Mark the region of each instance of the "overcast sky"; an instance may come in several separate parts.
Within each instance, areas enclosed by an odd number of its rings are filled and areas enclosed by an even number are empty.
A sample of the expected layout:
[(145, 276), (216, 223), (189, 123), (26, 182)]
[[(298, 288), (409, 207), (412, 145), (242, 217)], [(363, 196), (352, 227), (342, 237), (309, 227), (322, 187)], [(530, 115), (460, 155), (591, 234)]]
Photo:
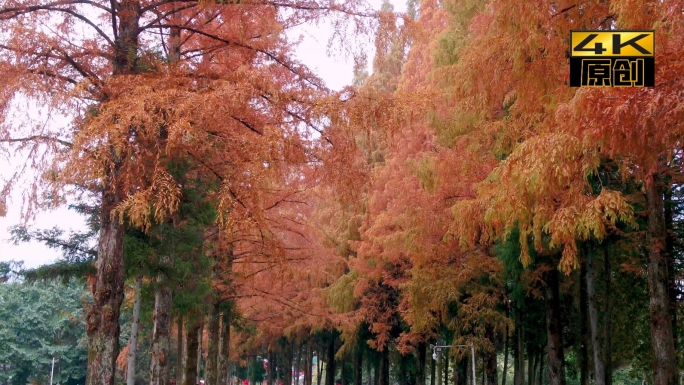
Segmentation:
[[(299, 29), (294, 33), (303, 35), (303, 40), (296, 52), (298, 59), (307, 65), (326, 82), (330, 88), (337, 90), (351, 83), (353, 75), (352, 70), (353, 63), (351, 59), (346, 59), (338, 55), (328, 56), (326, 52), (327, 43), (331, 33), (331, 29), (321, 25), (320, 27), (307, 27)], [(7, 203), (8, 209), (8, 215), (0, 218), (0, 261), (15, 260), (24, 262), (24, 267), (33, 268), (53, 261), (60, 256), (58, 251), (49, 249), (43, 245), (35, 242), (21, 244), (16, 246), (8, 243), (9, 235), (8, 228), (21, 222), (20, 217), (21, 196), (20, 192), (16, 192)], [(65, 208), (61, 208), (54, 211), (39, 214), (35, 221), (28, 224), (37, 228), (51, 228), (57, 226), (66, 230), (77, 230), (84, 229), (83, 217)], [(401, 12), (405, 11), (405, 0), (390, 0), (396, 11)], [(369, 62), (372, 62), (372, 45), (369, 44), (367, 51), (369, 56)], [(378, 10), (382, 0), (371, 0), (371, 2)], [(9, 170), (0, 170), (3, 174)], [(14, 165), (10, 165), (9, 169), (12, 169)]]

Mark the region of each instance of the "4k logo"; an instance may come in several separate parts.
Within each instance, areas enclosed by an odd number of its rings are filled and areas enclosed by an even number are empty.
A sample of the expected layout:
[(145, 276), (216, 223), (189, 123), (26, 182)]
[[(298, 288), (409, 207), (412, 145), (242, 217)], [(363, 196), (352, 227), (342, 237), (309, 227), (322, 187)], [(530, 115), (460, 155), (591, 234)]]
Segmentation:
[(570, 62), (571, 66), (570, 86), (577, 87), (581, 86), (608, 87), (654, 87), (654, 65), (655, 35), (654, 31), (571, 31), (570, 42)]

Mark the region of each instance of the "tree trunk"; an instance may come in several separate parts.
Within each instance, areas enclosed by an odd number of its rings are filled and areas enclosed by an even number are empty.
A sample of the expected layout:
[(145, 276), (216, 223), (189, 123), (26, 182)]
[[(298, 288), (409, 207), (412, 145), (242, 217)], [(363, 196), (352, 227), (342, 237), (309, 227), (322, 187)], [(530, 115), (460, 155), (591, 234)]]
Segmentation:
[(362, 351), (359, 345), (355, 350), (354, 363), (354, 376), (353, 385), (362, 385), (362, 376), (363, 358)]
[(377, 360), (379, 361), (375, 363), (374, 368), (374, 380), (373, 384), (375, 385), (379, 385), (380, 383), (380, 360)]
[(86, 385), (114, 385), (115, 366), (119, 351), (119, 337), (120, 331), (119, 322), (120, 310), (124, 295), (123, 225), (116, 219), (111, 217), (111, 212), (120, 201), (118, 194), (105, 190), (102, 199), (102, 206), (101, 225), (98, 244), (97, 273), (93, 294), (93, 304), (87, 317), (88, 353), (88, 361)]
[[(229, 385), (230, 370), (229, 366), (230, 354), (230, 327), (232, 320), (231, 308), (223, 312), (221, 327), (221, 340), (219, 356), (219, 372), (218, 385)], [(271, 362), (269, 360), (269, 370), (271, 366)]]
[(524, 358), (524, 338), (522, 320), (522, 310), (519, 305), (515, 310), (515, 320), (516, 342), (515, 356), (514, 367), (514, 385), (525, 385)]
[(312, 340), (309, 338), (307, 342), (306, 349), (306, 356), (305, 371), (306, 375), (305, 380), (305, 385), (312, 385), (312, 376), (313, 372), (312, 367), (313, 357), (313, 353)]
[(592, 348), (594, 360), (594, 369), (596, 384), (599, 385), (605, 385), (605, 369), (604, 371), (602, 352), (599, 340), (599, 319), (596, 303), (596, 293), (593, 260), (593, 255), (594, 251), (591, 244), (587, 243), (586, 247), (587, 253), (586, 281), (587, 283), (588, 309), (590, 324)]
[(267, 385), (274, 385), (274, 378), (275, 360), (274, 358), (275, 356), (271, 349), (269, 348), (267, 355), (268, 364), (266, 381)]
[(208, 325), (207, 334), (208, 332), (207, 340), (208, 346), (205, 373), (205, 385), (217, 385), (218, 381), (218, 363), (219, 341), (219, 336), (220, 316), (221, 314), (218, 300), (216, 300), (209, 313)]
[(323, 361), (322, 362), (323, 353), (322, 348), (319, 347), (317, 351), (317, 385), (321, 385), (321, 383), (323, 371), (322, 365)]
[(202, 315), (200, 324), (199, 328), (197, 332), (198, 333), (197, 342), (198, 340), (197, 349), (197, 360), (196, 362), (197, 364), (196, 370), (198, 383), (202, 376), (202, 370), (204, 357), (203, 356), (203, 345), (204, 323), (204, 316)]
[(604, 318), (603, 316), (604, 326), (603, 334), (604, 336), (604, 341), (603, 348), (604, 355), (605, 385), (612, 385), (612, 312), (612, 271), (610, 257), (610, 244), (607, 244), (604, 248), (604, 259), (605, 305)]
[(196, 385), (198, 382), (198, 366), (199, 338), (202, 321), (199, 317), (187, 328), (185, 351), (185, 369), (183, 385)]
[(384, 350), (381, 353), (380, 368), (380, 372), (379, 385), (390, 385), (389, 382), (389, 347), (385, 346)]
[(135, 291), (136, 291), (132, 317), (131, 333), (129, 350), (127, 368), (127, 385), (134, 385), (135, 381), (136, 359), (138, 336), (140, 314), (141, 300), (142, 275), (139, 275), (136, 280)]
[(496, 349), (491, 352), (485, 352), (485, 364), (486, 380), (485, 385), (498, 385), (498, 376), (497, 371), (498, 367), (497, 358), (497, 354)]
[(559, 279), (559, 274), (557, 269), (553, 268), (545, 274), (546, 278), (545, 298), (546, 300), (546, 315), (548, 350), (549, 385), (565, 385), (564, 370), (564, 357), (562, 339), (562, 330), (560, 306)]
[(326, 381), (325, 385), (335, 385), (335, 337), (334, 332), (331, 335), (331, 340), (327, 348), (326, 376)]
[[(93, 289), (93, 302), (86, 319), (86, 330), (88, 338), (88, 363), (86, 375), (86, 385), (114, 385), (116, 360), (119, 353), (119, 339), (120, 331), (119, 322), (120, 310), (124, 295), (124, 278), (125, 274), (123, 250), (124, 226), (118, 219), (112, 217), (112, 212), (127, 194), (122, 189), (121, 176), (121, 160), (114, 149), (110, 147), (110, 157), (111, 165), (106, 171), (102, 183), (103, 190), (100, 209), (100, 228), (99, 232), (96, 279)], [(118, 5), (118, 33), (114, 39), (114, 51), (112, 66), (114, 76), (132, 74), (136, 71), (137, 55), (131, 53), (137, 52), (138, 44), (140, 5), (139, 0), (122, 0)]]
[(426, 385), (426, 373), (425, 369), (426, 363), (426, 353), (427, 345), (424, 341), (419, 343), (417, 348), (418, 362), (417, 373), (416, 371), (417, 383), (419, 385)]
[(439, 364), (436, 370), (437, 372), (437, 385), (443, 385), (442, 376), (442, 368), (444, 364), (444, 358), (442, 353), (437, 353), (438, 363)]
[(367, 385), (371, 385), (372, 383), (373, 376), (372, 367), (372, 361), (370, 356), (369, 354), (366, 360), (367, 374), (367, 379), (366, 383)]
[(587, 274), (586, 258), (580, 265), (579, 290), (579, 336), (578, 340), (579, 344), (579, 352), (580, 385), (589, 385), (589, 373), (588, 368), (589, 364), (587, 346), (588, 348), (588, 318), (587, 311), (588, 307), (586, 274)]
[(177, 323), (177, 355), (176, 378), (176, 384), (180, 385), (182, 384), (184, 368), (183, 349), (183, 313), (179, 312)]
[[(168, 385), (170, 380), (169, 371), (170, 342), (171, 336), (172, 312), (172, 291), (168, 284), (166, 276), (161, 271), (157, 275), (157, 286), (155, 292), (154, 327), (150, 363), (150, 385)], [(166, 258), (164, 262), (169, 262)]]
[(435, 385), (436, 366), (436, 362), (433, 358), (429, 361), (431, 362), (430, 369), (430, 385)]
[(442, 362), (444, 374), (443, 383), (444, 385), (448, 384), (449, 363), (449, 359), (448, 350), (443, 350), (442, 358)]
[(529, 345), (528, 346), (528, 369), (527, 371), (528, 377), (527, 381), (528, 385), (533, 385), (534, 383), (534, 358), (533, 351)]
[(454, 385), (468, 385), (468, 378), (469, 359), (468, 355), (463, 355), (461, 359), (454, 365)]
[[(509, 329), (508, 324), (506, 324), (504, 340), (503, 367), (502, 376), (502, 380), (501, 385), (506, 385), (508, 366), (509, 344)], [(506, 308), (506, 317), (508, 320), (509, 314), (508, 305)]]
[(283, 371), (284, 377), (283, 379), (284, 385), (293, 385), (292, 379), (293, 353), (292, 343), (286, 340), (285, 345), (286, 347), (284, 353)]
[[(295, 370), (295, 382), (294, 380), (295, 385), (300, 385), (300, 380), (299, 382), (300, 376), (302, 359), (302, 355), (303, 349), (304, 348), (303, 344), (300, 344), (298, 349), (298, 354), (296, 359)], [(342, 384), (345, 385), (347, 384)]]
[(653, 174), (646, 184), (648, 209), (647, 243), (648, 247), (649, 261), (647, 270), (650, 301), (649, 300), (651, 332), (653, 348), (654, 385), (676, 385), (676, 360), (669, 303), (667, 261), (664, 251), (666, 235), (663, 201), (663, 187), (659, 174)]

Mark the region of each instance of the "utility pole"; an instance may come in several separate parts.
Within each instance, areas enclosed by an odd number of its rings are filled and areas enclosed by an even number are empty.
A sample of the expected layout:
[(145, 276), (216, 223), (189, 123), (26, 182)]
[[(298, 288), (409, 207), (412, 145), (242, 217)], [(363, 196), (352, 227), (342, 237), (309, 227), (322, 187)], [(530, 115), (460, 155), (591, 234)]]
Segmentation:
[(54, 384), (53, 383), (54, 366), (55, 362), (55, 358), (53, 355), (52, 364), (50, 380), (50, 385)]

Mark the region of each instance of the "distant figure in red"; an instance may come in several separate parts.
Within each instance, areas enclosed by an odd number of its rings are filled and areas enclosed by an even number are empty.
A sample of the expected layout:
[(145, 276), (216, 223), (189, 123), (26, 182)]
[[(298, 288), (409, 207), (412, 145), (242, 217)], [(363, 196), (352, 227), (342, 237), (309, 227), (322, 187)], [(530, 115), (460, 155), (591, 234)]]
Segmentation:
[(249, 385), (249, 381), (246, 379), (244, 380), (243, 381), (243, 385)]

